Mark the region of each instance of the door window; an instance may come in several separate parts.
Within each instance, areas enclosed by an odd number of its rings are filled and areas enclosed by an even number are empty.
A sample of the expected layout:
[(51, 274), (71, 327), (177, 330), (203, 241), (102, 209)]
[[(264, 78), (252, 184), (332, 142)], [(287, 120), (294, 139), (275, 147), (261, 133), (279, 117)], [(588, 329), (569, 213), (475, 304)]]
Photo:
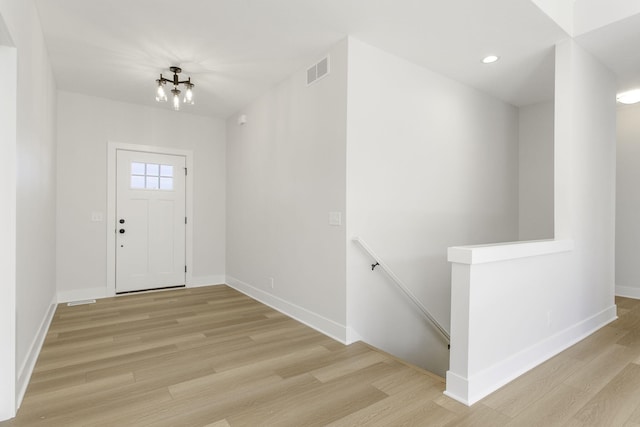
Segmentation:
[(173, 178), (174, 176), (173, 165), (168, 165), (152, 163), (131, 162), (131, 189), (163, 190), (168, 191), (173, 191)]

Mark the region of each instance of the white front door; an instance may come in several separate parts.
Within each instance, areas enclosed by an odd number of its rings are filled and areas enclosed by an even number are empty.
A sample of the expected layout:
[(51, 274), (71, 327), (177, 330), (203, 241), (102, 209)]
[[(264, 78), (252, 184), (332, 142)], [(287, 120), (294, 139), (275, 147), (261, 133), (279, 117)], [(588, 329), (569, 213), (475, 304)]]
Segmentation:
[(116, 293), (185, 285), (185, 248), (186, 225), (185, 206), (185, 156), (160, 154), (116, 149), (116, 222), (115, 226), (116, 240)]

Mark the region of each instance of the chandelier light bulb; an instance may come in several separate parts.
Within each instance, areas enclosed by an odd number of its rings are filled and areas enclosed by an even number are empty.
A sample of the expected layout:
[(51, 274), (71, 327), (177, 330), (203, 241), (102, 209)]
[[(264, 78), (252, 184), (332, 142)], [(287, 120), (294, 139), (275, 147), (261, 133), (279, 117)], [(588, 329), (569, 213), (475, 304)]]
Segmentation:
[(173, 95), (173, 107), (175, 111), (179, 111), (180, 109), (180, 101), (179, 96), (181, 92), (181, 91), (176, 88), (175, 88), (171, 90), (171, 91)]
[(194, 103), (193, 97), (193, 93), (192, 89), (194, 85), (190, 83), (189, 83), (185, 86), (187, 86), (187, 90), (186, 90), (183, 102), (189, 104), (193, 105)]
[(158, 80), (157, 79), (158, 84), (156, 96), (156, 101), (161, 102), (166, 102), (167, 98), (166, 94), (164, 90), (162, 81)]

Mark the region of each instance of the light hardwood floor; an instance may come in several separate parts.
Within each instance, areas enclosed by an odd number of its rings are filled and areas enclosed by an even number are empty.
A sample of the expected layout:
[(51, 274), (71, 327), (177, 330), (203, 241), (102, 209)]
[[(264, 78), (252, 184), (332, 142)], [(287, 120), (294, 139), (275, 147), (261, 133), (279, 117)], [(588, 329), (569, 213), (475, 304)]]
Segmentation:
[(100, 300), (96, 304), (71, 307), (58, 307), (18, 416), (0, 426), (292, 426), (322, 425), (345, 426), (361, 425), (382, 426), (640, 426), (640, 301), (621, 298), (617, 300), (620, 319), (469, 408), (443, 396), (444, 380), (360, 343), (344, 346), (224, 285), (141, 294)]

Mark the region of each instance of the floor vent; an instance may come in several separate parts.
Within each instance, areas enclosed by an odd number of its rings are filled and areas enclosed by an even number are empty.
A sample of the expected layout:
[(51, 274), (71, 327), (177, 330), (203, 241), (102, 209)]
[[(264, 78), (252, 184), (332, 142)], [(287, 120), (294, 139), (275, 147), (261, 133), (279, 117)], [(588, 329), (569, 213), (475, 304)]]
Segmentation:
[(96, 299), (89, 299), (87, 300), (82, 300), (69, 302), (68, 301), (67, 306), (74, 306), (92, 304), (96, 303)]
[(329, 74), (329, 57), (327, 56), (311, 67), (307, 71), (307, 85), (314, 83)]

